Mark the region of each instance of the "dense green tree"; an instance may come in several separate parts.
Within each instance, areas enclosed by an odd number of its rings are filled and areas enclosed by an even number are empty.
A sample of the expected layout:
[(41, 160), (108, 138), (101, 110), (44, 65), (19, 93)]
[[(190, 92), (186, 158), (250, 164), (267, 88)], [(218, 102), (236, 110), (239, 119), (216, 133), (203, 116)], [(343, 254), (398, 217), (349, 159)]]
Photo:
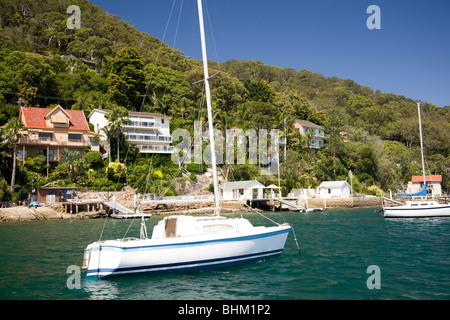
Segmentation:
[(142, 56), (140, 56), (134, 48), (127, 47), (119, 51), (115, 58), (110, 63), (108, 79), (110, 85), (108, 89), (108, 92), (119, 105), (135, 110), (139, 107), (142, 101), (141, 96), (144, 92), (145, 84), (145, 78), (143, 70), (144, 64)]
[[(193, 92), (191, 86), (182, 72), (165, 67), (152, 64), (148, 64), (144, 69), (144, 71), (146, 78), (147, 87), (145, 91), (145, 101), (149, 102), (151, 105), (155, 106), (154, 111), (157, 112), (166, 114), (171, 113), (170, 109), (181, 105), (186, 102), (191, 105), (193, 96)], [(140, 100), (141, 104), (143, 99)]]

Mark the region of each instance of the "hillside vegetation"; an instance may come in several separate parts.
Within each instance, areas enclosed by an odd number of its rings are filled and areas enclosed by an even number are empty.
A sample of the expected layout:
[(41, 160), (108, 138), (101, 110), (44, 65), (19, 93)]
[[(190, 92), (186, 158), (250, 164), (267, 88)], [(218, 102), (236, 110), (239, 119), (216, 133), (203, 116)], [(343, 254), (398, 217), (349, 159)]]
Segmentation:
[[(141, 32), (118, 16), (110, 14), (86, 0), (65, 0), (15, 1), (0, 0), (0, 126), (19, 115), (19, 105), (51, 108), (58, 104), (68, 109), (82, 109), (87, 116), (93, 108), (124, 108), (135, 111), (158, 112), (172, 116), (170, 129), (185, 128), (192, 132), (194, 120), (202, 120), (206, 130), (206, 114), (202, 84), (192, 84), (203, 78), (202, 62), (185, 56), (178, 50), (171, 48), (151, 35)], [(381, 195), (387, 188), (397, 192), (413, 175), (421, 175), (419, 132), (416, 101), (401, 95), (376, 91), (348, 79), (330, 78), (308, 71), (271, 66), (259, 61), (242, 61), (231, 60), (221, 63), (210, 61), (210, 73), (221, 72), (211, 79), (212, 98), (215, 127), (221, 130), (229, 128), (283, 129), (283, 121), (287, 123), (288, 149), (286, 162), (282, 159), (280, 176), (284, 194), (293, 188), (314, 187), (326, 180), (349, 180), (349, 170), (353, 172), (353, 185), (356, 192)], [(17, 165), (16, 190), (8, 193), (12, 168), (11, 146), (3, 143), (1, 151), (0, 201), (23, 199), (28, 196), (32, 179), (35, 186), (55, 182), (60, 185), (73, 185), (104, 190), (120, 189), (125, 182), (143, 192), (176, 194), (173, 181), (183, 184), (184, 180), (178, 167), (170, 161), (170, 156), (141, 154), (124, 140), (120, 139), (119, 154), (121, 165), (110, 165), (95, 152), (88, 152), (84, 158), (78, 160), (74, 175), (67, 176), (67, 167), (75, 168), (68, 160), (52, 168), (49, 177), (45, 176), (45, 162), (37, 156)], [(448, 193), (450, 188), (450, 106), (440, 108), (422, 100), (422, 119), (427, 173), (443, 175), (443, 190)], [(294, 119), (306, 119), (323, 126), (328, 137), (326, 147), (314, 152), (308, 148), (308, 139), (293, 128)], [(252, 179), (256, 177), (263, 183), (278, 183), (277, 177), (260, 176), (258, 165), (245, 164), (220, 167), (229, 180)], [(68, 29), (66, 8), (74, 4), (81, 8), (83, 16), (81, 29)], [(197, 174), (206, 171), (205, 166), (189, 164), (186, 168), (193, 184)], [(111, 156), (116, 160), (116, 138), (111, 131)], [(61, 55), (72, 55), (76, 58), (62, 59)]]

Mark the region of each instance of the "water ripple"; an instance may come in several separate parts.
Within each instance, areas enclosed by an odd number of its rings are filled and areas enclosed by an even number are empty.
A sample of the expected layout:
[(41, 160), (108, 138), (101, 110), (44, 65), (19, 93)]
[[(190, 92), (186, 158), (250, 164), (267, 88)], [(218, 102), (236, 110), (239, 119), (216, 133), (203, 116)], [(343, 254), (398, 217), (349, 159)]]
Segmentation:
[[(0, 223), (1, 258), (0, 273), (0, 299), (91, 299), (96, 300), (125, 299), (140, 300), (144, 299), (163, 300), (183, 299), (188, 300), (210, 299), (231, 300), (249, 299), (253, 300), (280, 299), (450, 299), (450, 218), (422, 219), (386, 219), (369, 209), (352, 210), (331, 210), (310, 214), (280, 212), (268, 213), (276, 222), (286, 220), (294, 225), (302, 255), (298, 254), (292, 235), (289, 236), (283, 254), (279, 257), (244, 266), (215, 271), (198, 272), (187, 274), (133, 276), (97, 281), (83, 281), (81, 290), (69, 290), (66, 286), (67, 275), (66, 270), (69, 265), (81, 265), (84, 247), (98, 238), (105, 220), (55, 221), (24, 223)], [(107, 223), (104, 238), (122, 237), (131, 222), (114, 220)], [(369, 275), (366, 268), (371, 265), (378, 265), (381, 271), (381, 290), (368, 290), (366, 283)], [(248, 214), (247, 218), (253, 223), (270, 225), (257, 214)], [(133, 224), (128, 234), (139, 234), (139, 224)], [(147, 221), (149, 231), (157, 222), (159, 218), (152, 218)]]

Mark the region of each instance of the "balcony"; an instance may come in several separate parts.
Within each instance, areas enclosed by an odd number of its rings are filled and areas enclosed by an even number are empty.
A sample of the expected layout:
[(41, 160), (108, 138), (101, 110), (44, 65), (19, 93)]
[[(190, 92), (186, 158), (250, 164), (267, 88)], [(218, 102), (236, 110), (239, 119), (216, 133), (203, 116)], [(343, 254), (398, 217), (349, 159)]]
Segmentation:
[(170, 136), (165, 136), (147, 135), (128, 134), (126, 139), (130, 142), (156, 142), (171, 143), (172, 141), (172, 137)]
[(140, 153), (173, 153), (174, 151), (174, 147), (172, 146), (166, 146), (160, 145), (162, 146), (148, 145), (138, 145), (136, 146), (140, 149)]
[(147, 121), (130, 121), (123, 127), (127, 128), (140, 129), (146, 129), (151, 128), (149, 129), (156, 128), (154, 129), (161, 128), (161, 124), (157, 122)]
[(58, 139), (54, 137), (32, 137), (28, 136), (20, 138), (18, 142), (19, 145), (51, 146), (55, 146), (82, 147), (89, 145), (89, 140), (83, 138), (82, 134), (80, 138), (72, 139), (68, 139), (67, 137), (62, 139)]

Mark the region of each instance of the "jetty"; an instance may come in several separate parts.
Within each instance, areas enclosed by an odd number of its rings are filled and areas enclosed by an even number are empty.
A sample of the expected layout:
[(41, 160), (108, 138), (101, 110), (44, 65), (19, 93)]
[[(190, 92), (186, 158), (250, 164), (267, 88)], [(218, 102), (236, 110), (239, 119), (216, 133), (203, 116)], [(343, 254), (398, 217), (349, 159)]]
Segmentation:
[(195, 196), (180, 196), (162, 197), (152, 200), (140, 200), (140, 204), (156, 204), (156, 205), (160, 204), (164, 205), (171, 204), (182, 204), (205, 203), (214, 203), (214, 196), (212, 195), (199, 195)]
[(70, 199), (66, 202), (60, 203), (63, 207), (63, 212), (66, 213), (78, 214), (80, 212), (90, 212), (94, 210), (105, 210), (109, 213), (112, 218), (119, 219), (123, 219), (148, 218), (152, 216), (151, 214), (136, 213), (135, 211), (128, 208), (116, 202), (112, 201), (92, 200), (88, 200)]

